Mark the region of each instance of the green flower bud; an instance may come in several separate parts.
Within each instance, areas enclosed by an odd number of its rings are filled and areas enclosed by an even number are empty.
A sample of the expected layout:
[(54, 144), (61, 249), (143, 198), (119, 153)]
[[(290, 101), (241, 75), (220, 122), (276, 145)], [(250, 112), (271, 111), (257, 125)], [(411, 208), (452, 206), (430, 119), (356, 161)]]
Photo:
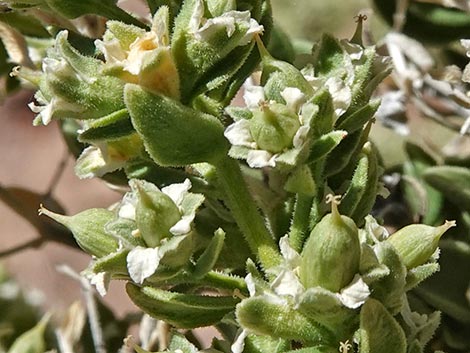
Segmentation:
[(312, 231), (306, 243), (302, 253), (302, 262), (300, 268), (300, 278), (303, 285), (307, 288), (319, 286), (334, 292), (338, 292), (353, 280), (354, 276), (358, 273), (361, 249), (359, 240), (357, 227), (353, 220), (348, 217), (340, 215), (337, 209), (337, 199), (330, 196), (330, 200), (332, 203), (332, 212), (324, 217), (315, 227)]
[(160, 245), (162, 239), (173, 236), (169, 229), (173, 226), (182, 218), (178, 208), (170, 197), (159, 190), (152, 184), (142, 181), (134, 180), (131, 185), (137, 192), (138, 200), (135, 213), (137, 225), (141, 235), (148, 247), (155, 247)]
[(260, 110), (253, 112), (253, 117), (250, 121), (250, 131), (259, 148), (270, 152), (277, 153), (282, 151), (287, 148), (291, 147), (293, 143), (293, 138), (300, 126), (300, 122), (298, 116), (290, 109), (286, 106), (278, 103), (274, 103), (270, 104), (265, 104), (260, 107)]
[(118, 249), (118, 242), (115, 237), (105, 232), (105, 225), (114, 219), (114, 213), (105, 209), (90, 209), (79, 213), (73, 216), (66, 216), (57, 214), (46, 209), (41, 206), (39, 213), (46, 215), (69, 229), (72, 233), (79, 246), (86, 252), (93, 256), (100, 258), (114, 252)]
[(434, 227), (426, 225), (418, 224), (409, 225), (392, 234), (386, 241), (394, 247), (404, 264), (409, 269), (414, 268), (427, 262), (438, 247), (438, 244), (441, 237), (448, 229), (456, 225), (455, 221), (446, 221), (445, 224), (438, 227)]

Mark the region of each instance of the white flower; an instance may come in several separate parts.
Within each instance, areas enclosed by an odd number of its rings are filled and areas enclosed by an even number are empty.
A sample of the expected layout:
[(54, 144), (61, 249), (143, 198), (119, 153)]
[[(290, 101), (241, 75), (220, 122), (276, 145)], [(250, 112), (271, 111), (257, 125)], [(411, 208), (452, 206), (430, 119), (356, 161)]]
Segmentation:
[(255, 168), (271, 167), (275, 167), (276, 165), (275, 159), (277, 155), (275, 155), (263, 150), (252, 150), (248, 152), (247, 158), (247, 162), (250, 167)]
[(169, 229), (170, 233), (176, 236), (181, 235), (185, 235), (191, 232), (191, 225), (195, 217), (197, 208), (201, 205), (204, 200), (203, 196), (199, 194), (193, 194), (189, 192), (192, 186), (191, 181), (187, 179), (182, 183), (176, 183), (165, 187), (160, 190), (154, 185), (143, 181), (133, 180), (130, 183), (132, 192), (125, 195), (121, 203), (118, 213), (119, 217), (135, 220), (135, 208), (138, 202), (137, 197), (139, 183), (144, 183), (155, 192), (161, 192), (169, 197), (177, 207), (181, 217), (180, 220)]
[(114, 159), (108, 154), (107, 144), (100, 144), (99, 147), (95, 146), (90, 146), (85, 149), (77, 160), (75, 168), (76, 175), (81, 179), (86, 179), (96, 177), (100, 177), (107, 173), (120, 169), (125, 165), (126, 161)]
[(361, 276), (356, 274), (351, 283), (347, 286), (343, 288), (340, 292), (336, 294), (339, 300), (347, 307), (353, 309), (357, 308), (364, 304), (367, 299), (371, 293), (369, 288), (367, 284), (362, 280)]
[(173, 202), (177, 205), (180, 210), (181, 211), (182, 211), (181, 206), (182, 203), (184, 198), (188, 193), (192, 186), (191, 181), (188, 179), (184, 179), (186, 180), (182, 183), (178, 183), (172, 184), (161, 189), (162, 192), (171, 198)]
[(198, 41), (208, 41), (215, 34), (223, 30), (225, 31), (228, 38), (231, 38), (237, 29), (237, 26), (246, 32), (244, 35), (238, 42), (238, 46), (242, 46), (251, 42), (255, 34), (259, 34), (263, 32), (264, 28), (255, 20), (250, 17), (250, 11), (230, 11), (214, 18), (206, 19), (203, 17), (204, 13), (204, 5), (202, 0), (196, 0), (195, 7), (189, 23), (189, 30)]
[(196, 196), (193, 194), (191, 195), (195, 196), (194, 204), (188, 205), (183, 203), (185, 198), (190, 194), (189, 191), (192, 185), (189, 179), (187, 179), (182, 183), (169, 185), (169, 186), (162, 188), (162, 192), (171, 198), (175, 204), (178, 208), (182, 215), (181, 219), (175, 224), (170, 228), (170, 232), (175, 235), (181, 235), (188, 234), (191, 230), (191, 224), (195, 217), (196, 210), (200, 205), (203, 201), (202, 195)]
[(245, 343), (245, 339), (248, 335), (248, 331), (246, 330), (241, 330), (238, 334), (233, 344), (232, 343), (231, 349), (232, 353), (241, 353), (244, 351)]
[(125, 219), (135, 220), (136, 212), (137, 197), (136, 196), (134, 192), (129, 192), (124, 195), (119, 207), (118, 216), (121, 218), (127, 218)]
[(374, 242), (377, 243), (381, 242), (387, 239), (390, 235), (388, 231), (385, 227), (379, 225), (375, 218), (373, 216), (369, 215), (365, 217), (365, 219), (366, 223), (364, 228), (369, 235), (373, 237)]
[(297, 274), (301, 261), (301, 256), (289, 244), (288, 236), (286, 235), (280, 239), (279, 244), (281, 253), (283, 257), (283, 261), (281, 265), (276, 268), (277, 275), (271, 284), (271, 287), (278, 296), (289, 296), (293, 298), (296, 303), (297, 303), (300, 296), (305, 290), (299, 279)]
[(262, 86), (250, 85), (251, 86), (246, 86), (244, 91), (243, 98), (246, 106), (250, 109), (257, 109), (260, 105), (261, 103), (265, 101), (265, 97), (264, 90)]
[[(231, 149), (230, 155), (235, 158), (241, 158), (246, 159), (248, 165), (253, 168), (274, 167), (277, 165), (277, 160), (286, 152), (290, 151), (291, 149), (277, 153), (261, 149), (253, 137), (251, 129), (251, 121), (248, 119), (239, 119), (225, 129), (224, 135), (235, 148)], [(312, 103), (306, 103), (306, 97), (298, 88), (288, 87), (281, 92), (281, 97), (285, 100), (287, 108), (298, 117), (299, 127), (295, 133), (292, 140), (292, 148), (298, 152), (305, 146), (310, 128), (310, 122), (314, 111), (311, 107)], [(263, 105), (279, 104), (273, 101), (266, 102), (263, 86), (247, 86), (244, 93), (244, 98), (246, 106), (252, 113), (261, 110)]]
[(350, 87), (345, 84), (342, 80), (336, 77), (331, 77), (325, 82), (325, 86), (327, 87), (332, 98), (335, 114), (337, 118), (346, 112), (349, 107), (351, 103), (352, 95)]
[(225, 136), (229, 141), (232, 145), (236, 145), (243, 146), (251, 148), (256, 148), (256, 142), (254, 142), (249, 128), (250, 124), (249, 120), (242, 119), (227, 127), (224, 133)]
[(109, 286), (110, 280), (110, 275), (105, 272), (100, 272), (96, 274), (91, 275), (90, 282), (95, 287), (99, 294), (103, 297), (107, 294), (107, 291)]
[(154, 274), (158, 267), (161, 258), (158, 248), (146, 248), (138, 246), (130, 251), (127, 257), (127, 266), (130, 276), (133, 281), (137, 283), (142, 284), (144, 280)]

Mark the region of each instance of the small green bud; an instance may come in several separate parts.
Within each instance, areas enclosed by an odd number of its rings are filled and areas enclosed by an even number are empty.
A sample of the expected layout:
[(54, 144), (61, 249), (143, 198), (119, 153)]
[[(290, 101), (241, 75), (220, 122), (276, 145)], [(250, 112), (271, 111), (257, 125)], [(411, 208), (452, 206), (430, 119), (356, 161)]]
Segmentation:
[(334, 292), (338, 292), (353, 280), (354, 276), (358, 273), (359, 269), (360, 254), (361, 252), (357, 226), (351, 218), (340, 215), (337, 209), (337, 198), (329, 195), (329, 200), (332, 204), (332, 212), (324, 217), (315, 227), (312, 231), (305, 245), (302, 255), (302, 262), (300, 268), (300, 278), (303, 285), (307, 288), (319, 286)]
[(118, 242), (115, 237), (105, 232), (105, 225), (114, 219), (114, 213), (108, 210), (95, 208), (83, 211), (73, 216), (64, 216), (50, 211), (41, 206), (39, 213), (41, 215), (43, 214), (49, 217), (68, 228), (72, 232), (75, 239), (79, 246), (86, 252), (93, 256), (100, 258), (114, 252), (118, 249)]
[(434, 227), (420, 224), (415, 224), (404, 227), (390, 236), (386, 241), (393, 246), (408, 269), (414, 268), (427, 262), (438, 247), (438, 244), (441, 237), (448, 229), (456, 225), (456, 221), (446, 221), (444, 224), (438, 227)]
[(259, 148), (270, 152), (277, 153), (282, 151), (287, 148), (291, 147), (293, 142), (293, 138), (300, 126), (300, 122), (298, 116), (290, 109), (284, 105), (276, 103), (273, 103), (269, 105), (266, 104), (261, 106), (259, 110), (253, 112), (253, 117), (250, 121), (250, 130), (253, 138), (259, 147)]
[(182, 218), (178, 208), (170, 197), (159, 190), (153, 185), (144, 181), (134, 180), (131, 186), (137, 190), (138, 201), (136, 207), (136, 221), (141, 235), (148, 247), (155, 247), (159, 245), (162, 239), (171, 237), (170, 228), (176, 224)]

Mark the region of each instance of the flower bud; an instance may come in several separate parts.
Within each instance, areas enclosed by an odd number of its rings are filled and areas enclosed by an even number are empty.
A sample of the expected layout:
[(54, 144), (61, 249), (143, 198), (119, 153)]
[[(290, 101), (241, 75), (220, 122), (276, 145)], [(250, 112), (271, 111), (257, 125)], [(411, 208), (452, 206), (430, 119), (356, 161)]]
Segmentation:
[(105, 209), (90, 209), (79, 213), (73, 216), (66, 216), (57, 214), (41, 207), (38, 214), (44, 214), (68, 228), (72, 233), (79, 246), (86, 252), (93, 256), (100, 258), (115, 252), (118, 248), (118, 242), (115, 237), (105, 232), (105, 225), (109, 222), (114, 219), (114, 213)]
[(142, 181), (134, 180), (131, 185), (137, 192), (138, 199), (135, 214), (137, 225), (142, 236), (148, 247), (155, 247), (159, 245), (162, 239), (171, 237), (170, 228), (176, 224), (180, 220), (181, 216), (177, 206), (170, 197), (159, 190), (152, 184)]
[(300, 126), (300, 122), (298, 116), (290, 109), (284, 105), (276, 103), (273, 103), (269, 105), (265, 104), (261, 106), (259, 110), (253, 112), (253, 117), (250, 121), (250, 131), (259, 148), (275, 153), (281, 152), (283, 150), (292, 146), (293, 142), (293, 138)]
[(300, 275), (301, 281), (306, 288), (319, 286), (334, 292), (338, 292), (353, 280), (354, 276), (358, 273), (359, 269), (360, 253), (361, 252), (357, 226), (351, 218), (340, 215), (337, 209), (336, 198), (330, 197), (332, 204), (332, 212), (324, 217), (313, 229), (306, 243), (302, 253), (302, 263), (300, 267)]
[(415, 224), (404, 227), (390, 236), (386, 241), (394, 247), (404, 264), (409, 269), (413, 268), (426, 263), (438, 247), (438, 243), (442, 235), (450, 228), (456, 225), (455, 221), (446, 221), (443, 225), (436, 227), (420, 224)]

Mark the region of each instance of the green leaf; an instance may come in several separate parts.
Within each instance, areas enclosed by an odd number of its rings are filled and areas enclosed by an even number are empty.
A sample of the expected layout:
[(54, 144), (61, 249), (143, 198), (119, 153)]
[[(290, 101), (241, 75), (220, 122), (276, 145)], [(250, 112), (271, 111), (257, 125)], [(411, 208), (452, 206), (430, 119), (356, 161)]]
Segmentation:
[(199, 349), (190, 342), (182, 334), (175, 331), (172, 333), (168, 348), (171, 351), (175, 351), (179, 350), (183, 353), (198, 353)]
[(407, 349), (406, 338), (403, 330), (398, 323), (393, 317), (379, 301), (370, 298), (362, 307), (360, 315), (360, 338), (359, 353), (406, 353)]
[(375, 251), (380, 263), (388, 267), (390, 271), (390, 274), (383, 278), (371, 284), (371, 296), (379, 300), (391, 313), (396, 314), (401, 310), (403, 303), (403, 295), (406, 282), (406, 268), (393, 247), (389, 243), (383, 242), (376, 245)]
[(470, 245), (460, 241), (444, 240), (440, 242), (441, 253), (439, 261), (441, 270), (422, 283), (414, 291), (427, 302), (453, 318), (467, 324), (470, 323), (470, 304), (466, 295), (470, 281), (470, 271), (464, 269), (470, 269)]
[(406, 285), (405, 290), (407, 291), (412, 289), (419, 285), (423, 281), (439, 271), (440, 267), (438, 263), (429, 263), (413, 268), (408, 271), (406, 278)]
[(88, 142), (88, 143), (100, 141), (104, 141), (116, 139), (129, 135), (134, 132), (127, 109), (121, 109), (106, 116), (92, 121), (83, 132), (81, 132), (78, 138), (80, 142)]
[(321, 324), (328, 328), (335, 333), (337, 338), (345, 339), (352, 334), (355, 330), (353, 319), (357, 315), (356, 311), (345, 307), (334, 293), (320, 287), (314, 287), (306, 290), (299, 299), (299, 308), (300, 312), (312, 320)]
[(196, 262), (193, 274), (196, 278), (201, 278), (213, 269), (218, 259), (223, 247), (225, 238), (225, 232), (219, 228), (215, 233), (209, 244), (201, 255)]
[(437, 167), (428, 168), (423, 175), (425, 181), (443, 193), (447, 199), (455, 204), (464, 210), (470, 210), (470, 169), (462, 167), (448, 166), (435, 166)]
[(363, 128), (363, 126), (373, 118), (381, 103), (380, 99), (376, 99), (350, 114), (344, 114), (341, 118), (341, 122), (337, 126), (338, 129), (346, 130), (349, 134), (355, 131)]
[(323, 34), (322, 38), (318, 44), (315, 48), (314, 54), (314, 64), (315, 74), (319, 76), (333, 76), (339, 72), (345, 71), (345, 55), (342, 48), (340, 44), (336, 38), (328, 34)]
[(248, 335), (245, 339), (245, 344), (244, 348), (243, 353), (281, 353), (285, 352), (285, 350), (290, 348), (290, 342), (286, 340), (278, 338), (273, 338), (266, 336)]
[(126, 289), (129, 296), (135, 304), (148, 314), (158, 319), (163, 320), (179, 328), (194, 328), (213, 325), (219, 321), (227, 314), (234, 309), (239, 300), (231, 296), (225, 297), (206, 296), (186, 294), (171, 292), (147, 286), (140, 287), (128, 282)]
[(310, 149), (310, 153), (307, 160), (307, 163), (312, 163), (324, 157), (329, 154), (332, 150), (338, 146), (343, 139), (347, 136), (347, 132), (342, 130), (337, 130), (330, 132), (321, 136), (316, 140), (315, 140)]
[(160, 166), (181, 166), (201, 162), (215, 162), (227, 154), (228, 142), (223, 135), (224, 126), (214, 117), (191, 109), (169, 98), (147, 92), (137, 85), (129, 84), (125, 86), (125, 102), (130, 114), (134, 127), (142, 138), (146, 149), (150, 155)]
[(95, 261), (91, 267), (91, 270), (95, 273), (105, 272), (120, 279), (129, 279), (129, 275), (127, 267), (127, 256), (130, 250), (124, 249), (100, 258)]
[(118, 20), (123, 22), (128, 23), (141, 27), (145, 27), (144, 24), (120, 8), (116, 4), (117, 0), (103, 0), (98, 2), (93, 0), (83, 0), (79, 1), (71, 0), (45, 0), (47, 4), (54, 10), (65, 17), (73, 19), (86, 14), (96, 14), (104, 17), (110, 19)]

